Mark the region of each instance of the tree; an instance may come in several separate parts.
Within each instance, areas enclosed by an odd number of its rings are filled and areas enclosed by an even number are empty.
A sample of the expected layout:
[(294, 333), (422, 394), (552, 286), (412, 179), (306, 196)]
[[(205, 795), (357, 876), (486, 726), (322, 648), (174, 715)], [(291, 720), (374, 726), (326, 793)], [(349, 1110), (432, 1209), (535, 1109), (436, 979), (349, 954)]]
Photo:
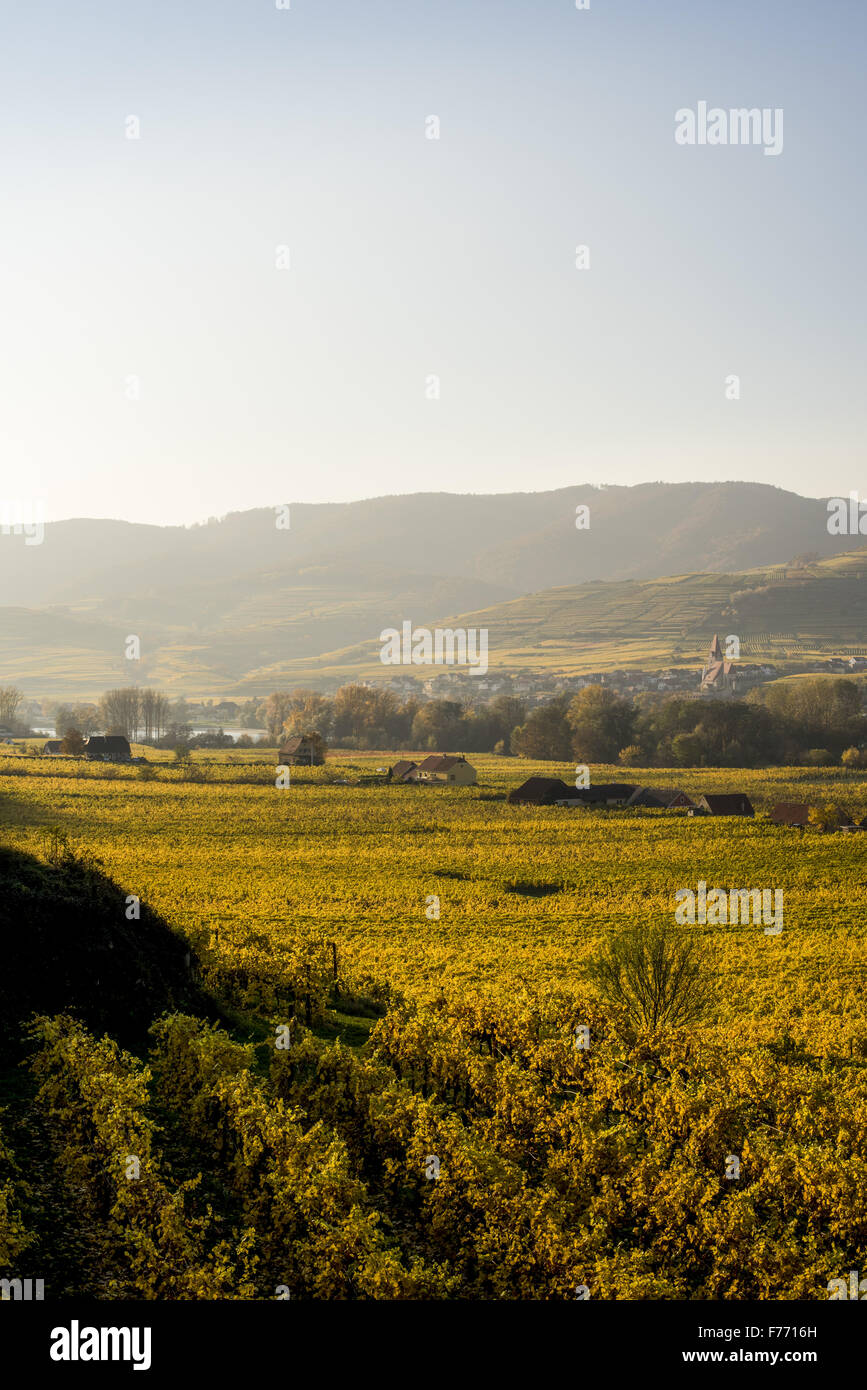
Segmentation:
[(834, 761), (833, 755), (828, 748), (811, 748), (806, 753), (804, 757), (804, 762), (809, 766), (819, 767), (832, 765)]
[(74, 728), (78, 728), (73, 711), (68, 705), (57, 705), (53, 711), (53, 719), (55, 730), (55, 734), (58, 738), (63, 739), (68, 729)]
[(631, 744), (635, 721), (635, 712), (631, 703), (599, 685), (591, 685), (579, 692), (571, 701), (566, 716), (573, 732), (572, 751), (578, 761), (586, 763), (596, 762), (611, 763), (617, 760), (619, 750)]
[(385, 747), (394, 737), (395, 726), (400, 722), (400, 707), (396, 696), (390, 691), (381, 688), (352, 684), (341, 687), (336, 693), (333, 704), (335, 741), (357, 747)]
[(840, 809), (834, 803), (825, 803), (819, 806), (814, 806), (810, 808), (808, 819), (809, 824), (824, 831), (837, 831), (843, 819)]
[(532, 711), (523, 725), (513, 731), (510, 742), (512, 751), (520, 756), (550, 761), (564, 761), (571, 758), (572, 733), (562, 701), (553, 701)]
[(290, 707), (281, 729), (284, 736), (314, 731), (323, 738), (328, 736), (334, 723), (333, 702), (314, 690), (299, 688), (290, 693)]
[(158, 691), (150, 688), (140, 690), (140, 714), (143, 736), (146, 740), (158, 740), (164, 732), (168, 724), (171, 709), (169, 700)]
[(106, 691), (100, 701), (100, 717), (108, 732), (116, 732), (123, 735), (129, 740), (133, 740), (137, 732), (140, 720), (141, 711), (140, 690), (136, 687), (127, 687)]
[(864, 755), (859, 747), (851, 746), (844, 751), (841, 757), (841, 762), (844, 767), (851, 768), (860, 768), (864, 766)]
[(288, 691), (274, 691), (261, 705), (258, 712), (269, 734), (276, 739), (280, 737), (286, 720), (292, 709), (292, 694)]
[(605, 1002), (622, 1010), (633, 1028), (650, 1031), (660, 1027), (677, 1028), (697, 1023), (710, 1009), (710, 986), (704, 967), (703, 951), (697, 938), (666, 925), (648, 927), (634, 926), (611, 936), (588, 967), (587, 975)]
[(76, 756), (81, 756), (84, 750), (85, 741), (80, 731), (74, 727), (68, 727), (60, 745), (60, 750), (62, 753), (69, 754)]
[(632, 767), (643, 765), (644, 755), (639, 744), (630, 744), (620, 750), (618, 760), (621, 765)]
[(510, 742), (512, 729), (524, 723), (527, 714), (525, 702), (515, 696), (503, 695), (495, 698), (488, 707), (488, 713), (494, 722), (493, 741), (503, 741), (503, 752), (507, 754), (511, 752)]
[(16, 714), (24, 694), (17, 688), (13, 686), (0, 687), (0, 723), (10, 725), (14, 723)]
[(705, 750), (702, 737), (698, 733), (679, 732), (671, 741), (671, 750), (674, 761), (680, 766), (695, 767), (700, 765)]
[(464, 739), (467, 729), (463, 706), (458, 702), (445, 699), (431, 701), (421, 706), (413, 721), (411, 737), (414, 745), (421, 749), (446, 751), (464, 746)]

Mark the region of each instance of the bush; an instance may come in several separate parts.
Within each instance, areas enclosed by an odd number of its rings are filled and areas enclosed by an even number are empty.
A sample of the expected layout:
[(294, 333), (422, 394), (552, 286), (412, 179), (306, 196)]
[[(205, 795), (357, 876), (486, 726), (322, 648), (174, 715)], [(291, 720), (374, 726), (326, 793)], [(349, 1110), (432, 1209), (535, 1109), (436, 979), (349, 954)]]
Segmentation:
[(804, 759), (805, 764), (809, 766), (819, 767), (832, 765), (835, 761), (833, 756), (829, 750), (824, 748), (812, 748), (806, 753)]
[(636, 744), (631, 744), (620, 750), (619, 756), (619, 763), (624, 766), (632, 767), (639, 766), (643, 763), (644, 757), (641, 747)]
[(587, 973), (604, 1002), (622, 1011), (632, 1027), (638, 1030), (652, 1031), (660, 1027), (679, 1028), (698, 1021), (709, 1011), (710, 985), (703, 969), (702, 949), (697, 938), (666, 926), (646, 928), (635, 926), (609, 938), (599, 955), (591, 961)]
[(846, 749), (841, 756), (841, 762), (844, 767), (851, 768), (860, 768), (864, 766), (865, 762), (864, 753), (858, 748), (853, 746)]

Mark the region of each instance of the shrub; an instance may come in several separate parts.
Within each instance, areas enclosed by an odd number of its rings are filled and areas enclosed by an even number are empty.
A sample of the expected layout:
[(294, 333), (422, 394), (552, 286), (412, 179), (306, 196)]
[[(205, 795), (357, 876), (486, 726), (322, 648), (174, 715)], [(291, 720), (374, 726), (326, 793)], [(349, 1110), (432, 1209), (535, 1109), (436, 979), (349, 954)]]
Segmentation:
[(667, 926), (644, 928), (635, 926), (611, 937), (588, 967), (588, 977), (604, 1001), (622, 1011), (634, 1029), (651, 1031), (661, 1027), (679, 1028), (700, 1020), (709, 1010), (709, 982), (705, 974), (698, 939)]

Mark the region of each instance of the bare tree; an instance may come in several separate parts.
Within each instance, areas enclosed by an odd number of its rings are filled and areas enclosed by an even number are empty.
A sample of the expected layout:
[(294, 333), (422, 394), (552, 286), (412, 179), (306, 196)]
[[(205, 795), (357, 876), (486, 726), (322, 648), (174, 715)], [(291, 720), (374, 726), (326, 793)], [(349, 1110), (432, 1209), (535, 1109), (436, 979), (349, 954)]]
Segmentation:
[(7, 724), (13, 724), (19, 706), (23, 698), (23, 693), (13, 685), (6, 687), (0, 687), (0, 722)]
[(586, 974), (605, 1002), (622, 1009), (633, 1027), (650, 1031), (660, 1027), (678, 1028), (697, 1022), (708, 1012), (710, 1005), (710, 984), (705, 968), (705, 951), (698, 938), (668, 926), (633, 927), (608, 938), (598, 955), (590, 963)]
[(131, 741), (134, 737), (140, 721), (141, 709), (140, 692), (137, 687), (126, 687), (105, 692), (100, 701), (100, 714), (107, 732), (115, 731), (123, 733)]

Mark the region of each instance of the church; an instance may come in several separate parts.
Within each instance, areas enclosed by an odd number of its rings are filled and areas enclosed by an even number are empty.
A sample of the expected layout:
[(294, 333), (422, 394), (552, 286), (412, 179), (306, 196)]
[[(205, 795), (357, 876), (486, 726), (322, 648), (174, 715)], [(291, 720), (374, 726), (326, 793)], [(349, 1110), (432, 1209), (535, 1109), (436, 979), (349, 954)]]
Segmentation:
[(715, 633), (707, 662), (701, 673), (700, 693), (716, 693), (733, 694), (736, 687), (734, 672), (735, 662), (725, 658), (718, 637)]

